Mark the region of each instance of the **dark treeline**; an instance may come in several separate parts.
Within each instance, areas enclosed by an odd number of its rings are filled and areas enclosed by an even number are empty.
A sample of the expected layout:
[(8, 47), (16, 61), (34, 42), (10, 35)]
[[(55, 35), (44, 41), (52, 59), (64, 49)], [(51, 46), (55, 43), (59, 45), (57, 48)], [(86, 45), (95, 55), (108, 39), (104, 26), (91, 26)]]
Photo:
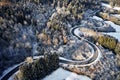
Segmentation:
[(47, 75), (48, 75), (59, 67), (59, 58), (57, 54), (55, 53), (51, 54), (48, 54), (44, 55), (44, 58), (41, 58), (31, 63), (26, 63), (21, 66), (20, 65), (19, 71), (20, 69), (20, 73), (15, 76), (15, 80), (40, 80), (46, 76)]

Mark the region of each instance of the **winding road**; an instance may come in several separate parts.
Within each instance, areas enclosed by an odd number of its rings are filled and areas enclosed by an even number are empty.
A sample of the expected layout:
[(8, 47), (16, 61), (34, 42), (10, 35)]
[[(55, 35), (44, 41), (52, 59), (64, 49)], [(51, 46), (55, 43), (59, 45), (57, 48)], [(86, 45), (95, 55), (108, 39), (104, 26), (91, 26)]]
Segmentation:
[[(59, 57), (60, 62), (60, 66), (61, 64), (66, 65), (73, 65), (79, 67), (89, 66), (97, 63), (97, 60), (98, 62), (101, 56), (101, 52), (99, 48), (94, 44), (91, 42), (87, 40), (82, 38), (82, 37), (79, 36), (80, 30), (79, 32), (79, 27), (74, 27), (76, 28), (71, 29), (71, 34), (72, 32), (73, 36), (77, 37), (78, 39), (88, 43), (89, 44), (93, 47), (94, 51), (93, 55), (87, 59), (83, 61), (75, 61), (71, 60), (61, 57)], [(9, 71), (0, 78), (0, 80), (8, 80), (13, 74), (19, 70), (19, 66), (20, 66), (26, 62), (23, 62), (19, 64), (15, 67), (13, 67), (15, 68)], [(33, 57), (34, 61), (35, 60), (39, 58), (44, 56), (36, 56), (38, 57)]]
[(101, 57), (101, 51), (100, 50), (96, 45), (89, 41), (79, 36), (80, 32), (79, 27), (74, 27), (76, 28), (71, 29), (71, 34), (72, 32), (73, 36), (77, 37), (78, 39), (83, 41), (89, 44), (93, 47), (94, 51), (97, 51), (93, 53), (95, 54), (94, 55), (88, 59), (87, 59), (84, 61), (77, 61), (69, 60), (64, 58), (60, 58), (60, 64), (69, 65), (73, 65), (74, 66), (75, 65), (77, 67), (82, 67), (89, 66), (93, 64), (96, 64), (97, 62), (97, 60), (98, 62)]

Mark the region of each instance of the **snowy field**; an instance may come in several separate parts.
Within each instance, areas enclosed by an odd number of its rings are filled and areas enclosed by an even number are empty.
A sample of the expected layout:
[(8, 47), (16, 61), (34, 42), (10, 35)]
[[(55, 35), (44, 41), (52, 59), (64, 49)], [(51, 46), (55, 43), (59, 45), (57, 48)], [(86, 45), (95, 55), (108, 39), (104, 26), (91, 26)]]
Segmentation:
[(55, 71), (50, 75), (44, 78), (43, 80), (93, 80), (89, 78), (89, 77), (81, 75), (78, 75), (72, 72), (67, 71), (61, 68), (60, 68)]
[[(120, 25), (117, 25), (110, 21), (105, 21), (106, 24), (107, 22), (107, 24), (112, 26), (110, 27), (112, 27), (117, 31), (113, 33), (114, 32), (106, 33), (102, 33), (105, 34), (115, 37), (117, 40), (118, 38), (119, 43), (120, 41)], [(98, 21), (103, 21), (103, 19), (97, 16), (93, 16), (93, 19), (100, 20)], [(117, 18), (119, 16), (120, 18), (120, 15), (117, 15), (116, 13)]]
[(115, 32), (113, 33), (114, 32), (107, 33), (105, 34), (115, 37), (117, 40), (118, 38), (119, 43), (120, 41), (120, 26), (113, 23), (114, 22), (108, 21), (104, 21), (113, 27), (116, 31), (116, 34)]
[(117, 31), (115, 32), (120, 32), (120, 26), (113, 23), (114, 22), (108, 21), (106, 21), (104, 22), (108, 24), (112, 26), (110, 27), (112, 27)]

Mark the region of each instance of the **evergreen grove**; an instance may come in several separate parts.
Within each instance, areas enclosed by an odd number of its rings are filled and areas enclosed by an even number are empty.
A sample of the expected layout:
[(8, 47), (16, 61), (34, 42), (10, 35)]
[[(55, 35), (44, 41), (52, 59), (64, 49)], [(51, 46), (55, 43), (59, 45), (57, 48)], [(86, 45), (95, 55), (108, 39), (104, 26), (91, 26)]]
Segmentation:
[(51, 54), (44, 55), (44, 58), (41, 58), (37, 60), (33, 61), (33, 63), (24, 63), (23, 65), (19, 67), (19, 72), (20, 70), (19, 74), (16, 74), (18, 75), (14, 77), (17, 78), (14, 80), (40, 80), (45, 77), (45, 76), (50, 74), (51, 73), (59, 67), (59, 56), (55, 53)]
[(97, 40), (98, 43), (102, 46), (111, 50), (116, 54), (120, 55), (120, 44), (117, 39), (114, 38), (110, 36), (104, 35), (106, 36), (99, 36)]

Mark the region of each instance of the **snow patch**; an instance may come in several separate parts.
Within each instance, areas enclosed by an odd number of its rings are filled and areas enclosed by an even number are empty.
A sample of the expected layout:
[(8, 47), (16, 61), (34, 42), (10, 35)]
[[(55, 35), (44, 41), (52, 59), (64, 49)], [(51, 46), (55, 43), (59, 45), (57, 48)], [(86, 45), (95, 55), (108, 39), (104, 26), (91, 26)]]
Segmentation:
[(110, 8), (112, 8), (112, 6), (108, 4), (104, 3), (102, 3), (102, 6)]
[(105, 7), (115, 9), (113, 10), (118, 10), (119, 12), (120, 8), (120, 7), (114, 6), (116, 7), (112, 7), (110, 4), (104, 3), (100, 4)]
[(120, 26), (113, 23), (114, 22), (108, 21), (106, 21), (104, 22), (108, 24), (112, 26), (110, 27), (112, 27), (117, 31), (115, 32), (120, 32)]
[(15, 65), (11, 67), (10, 67), (4, 71), (1, 77), (6, 74), (12, 70), (17, 67), (18, 63), (17, 65)]
[(119, 43), (120, 41), (120, 33), (114, 33), (110, 32), (112, 33), (102, 33), (105, 34), (115, 37), (117, 40), (118, 38)]
[(119, 11), (120, 9), (120, 7), (115, 7), (112, 9), (117, 10)]
[(93, 19), (100, 20), (98, 21), (103, 21), (103, 19), (97, 16), (93, 16)]
[(67, 71), (61, 68), (60, 68), (55, 71), (50, 75), (44, 78), (43, 80), (92, 80), (88, 77), (83, 75), (78, 75), (75, 73)]
[(14, 80), (11, 76), (8, 80)]
[(112, 15), (120, 19), (120, 14), (114, 14)]
[(79, 28), (78, 28), (74, 30), (74, 32), (78, 37), (81, 33), (82, 34), (84, 33), (80, 32)]

